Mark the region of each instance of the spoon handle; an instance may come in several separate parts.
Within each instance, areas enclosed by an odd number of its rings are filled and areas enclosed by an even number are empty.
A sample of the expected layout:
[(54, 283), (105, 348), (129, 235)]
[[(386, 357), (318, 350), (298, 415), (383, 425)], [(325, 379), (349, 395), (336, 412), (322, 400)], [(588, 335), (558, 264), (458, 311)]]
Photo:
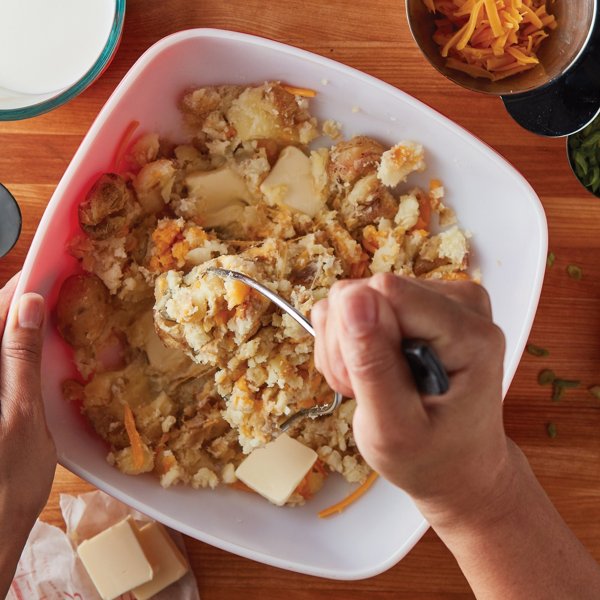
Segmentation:
[(449, 388), (449, 379), (446, 371), (433, 349), (425, 343), (419, 340), (405, 339), (402, 343), (402, 350), (406, 358), (415, 381), (416, 386), (420, 393), (426, 395), (441, 395), (446, 393)]

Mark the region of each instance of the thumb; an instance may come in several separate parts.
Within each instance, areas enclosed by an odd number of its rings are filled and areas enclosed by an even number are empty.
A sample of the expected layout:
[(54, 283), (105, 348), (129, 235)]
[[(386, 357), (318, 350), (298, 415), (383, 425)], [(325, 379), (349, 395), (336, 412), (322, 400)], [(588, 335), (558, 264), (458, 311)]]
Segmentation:
[(401, 429), (417, 426), (426, 422), (428, 418), (407, 363), (401, 351), (401, 334), (397, 320), (390, 304), (378, 291), (366, 286), (351, 286), (341, 291), (338, 315), (340, 329), (343, 333), (340, 337), (340, 351), (360, 410), (370, 412), (370, 420), (379, 429), (393, 423)]
[(33, 293), (26, 293), (19, 300), (16, 312), (7, 325), (3, 337), (0, 358), (0, 415), (4, 418), (8, 415), (22, 409), (28, 410), (40, 401), (40, 372), (42, 348), (42, 325), (44, 317), (44, 299), (40, 295)]

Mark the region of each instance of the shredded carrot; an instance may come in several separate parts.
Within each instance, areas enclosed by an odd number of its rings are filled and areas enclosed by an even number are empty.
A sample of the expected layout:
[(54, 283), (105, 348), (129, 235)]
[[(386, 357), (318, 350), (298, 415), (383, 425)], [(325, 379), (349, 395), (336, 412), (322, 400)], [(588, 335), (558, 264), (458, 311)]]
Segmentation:
[(302, 496), (305, 500), (309, 500), (321, 487), (328, 473), (321, 460), (318, 457), (317, 459), (311, 468), (306, 474), (293, 492)]
[(435, 13), (436, 30), (432, 37), (440, 49), (441, 56), (445, 58), (447, 67), (466, 73), (475, 78), (483, 78), (496, 81), (535, 67), (539, 62), (536, 53), (543, 40), (557, 25), (555, 17), (547, 12), (545, 3), (540, 6), (538, 0), (422, 0), (428, 11)]
[(164, 449), (156, 451), (155, 470), (159, 475), (163, 475), (167, 473), (177, 462), (175, 457), (172, 454), (166, 455)]
[(317, 92), (311, 89), (291, 86), (287, 85), (282, 85), (281, 87), (290, 93), (294, 95), (310, 98), (316, 97)]
[(320, 458), (317, 458), (312, 468), (314, 470), (322, 475), (326, 476), (328, 473), (323, 462)]
[(130, 443), (132, 449), (133, 465), (136, 469), (141, 469), (144, 463), (144, 452), (141, 437), (136, 427), (134, 415), (129, 405), (125, 403), (124, 408), (124, 423)]
[(236, 381), (235, 385), (241, 390), (249, 394), (251, 393), (251, 391), (248, 386), (246, 378), (242, 376)]
[(251, 292), (251, 288), (242, 282), (238, 280), (232, 280), (231, 283), (231, 290), (229, 296), (230, 301), (232, 306), (236, 306), (242, 304)]
[(246, 492), (251, 493), (256, 493), (255, 491), (239, 480), (237, 480), (229, 484), (229, 486), (235, 489)]
[(372, 225), (368, 225), (363, 229), (363, 234), (362, 245), (365, 250), (372, 255), (376, 252), (379, 247), (379, 238), (380, 232)]
[(363, 252), (363, 256), (361, 261), (352, 264), (351, 266), (349, 275), (351, 279), (358, 279), (364, 277), (365, 274), (368, 267), (368, 263), (369, 261), (367, 256)]
[(361, 497), (364, 493), (368, 491), (378, 477), (377, 472), (372, 472), (364, 483), (341, 501), (328, 508), (323, 510), (318, 513), (319, 518), (325, 518), (341, 512)]
[(471, 278), (469, 274), (464, 272), (453, 272), (451, 273), (446, 273), (442, 274), (441, 278), (446, 281), (471, 281)]
[(216, 312), (214, 319), (215, 323), (219, 326), (223, 326), (234, 316), (235, 312), (234, 310), (223, 309)]
[(135, 120), (130, 122), (125, 131), (120, 141), (115, 154), (114, 166), (114, 170), (118, 172), (122, 162), (128, 149), (129, 143), (134, 133), (140, 125), (139, 121)]
[(431, 200), (429, 196), (420, 192), (417, 196), (417, 198), (419, 205), (419, 217), (413, 229), (422, 230), (428, 231), (430, 226), (431, 216), (432, 211)]

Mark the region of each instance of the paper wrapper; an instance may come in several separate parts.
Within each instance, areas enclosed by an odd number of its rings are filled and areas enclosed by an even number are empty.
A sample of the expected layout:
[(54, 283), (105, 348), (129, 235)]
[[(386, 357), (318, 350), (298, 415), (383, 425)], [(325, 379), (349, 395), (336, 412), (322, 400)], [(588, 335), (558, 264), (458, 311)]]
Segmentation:
[[(139, 524), (150, 521), (148, 517), (130, 508), (100, 491), (96, 491), (76, 496), (60, 495), (61, 511), (66, 524), (66, 535), (61, 529), (38, 520), (31, 532), (17, 568), (15, 576), (6, 600), (28, 600), (36, 598), (47, 600), (101, 600), (76, 551), (77, 545), (131, 515)], [(190, 570), (184, 577), (155, 596), (154, 600), (200, 600), (196, 580)], [(184, 555), (187, 556), (182, 535), (169, 529), (171, 536)], [(133, 595), (129, 593), (121, 596), (120, 600), (134, 600)]]

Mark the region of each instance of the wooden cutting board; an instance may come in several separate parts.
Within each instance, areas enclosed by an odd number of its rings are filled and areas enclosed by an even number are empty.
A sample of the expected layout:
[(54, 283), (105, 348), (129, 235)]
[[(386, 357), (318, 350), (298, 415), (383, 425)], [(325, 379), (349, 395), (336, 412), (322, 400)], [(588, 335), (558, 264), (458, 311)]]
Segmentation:
[[(374, 0), (367, 2), (304, 0), (231, 0), (224, 2), (201, 0), (129, 0), (123, 40), (114, 62), (98, 82), (71, 103), (47, 115), (22, 122), (0, 122), (0, 180), (16, 195), (25, 216), (22, 237), (12, 253), (0, 261), (0, 285), (20, 269), (45, 205), (95, 116), (130, 66), (155, 41), (178, 30), (195, 27), (216, 27), (261, 35), (315, 52), (362, 70), (393, 85), (429, 104), (485, 141), (519, 169), (540, 195), (548, 217), (551, 249), (557, 258), (547, 275), (531, 340), (551, 352), (548, 358), (524, 356), (505, 403), (506, 432), (523, 448), (542, 484), (570, 526), (599, 561), (600, 558), (600, 403), (585, 390), (600, 379), (600, 201), (586, 192), (572, 176), (565, 155), (565, 141), (541, 139), (519, 128), (505, 113), (499, 100), (468, 92), (449, 83), (426, 62), (414, 44), (407, 27), (403, 3)], [(330, 600), (387, 598), (397, 600), (474, 598), (455, 561), (434, 533), (429, 532), (400, 564), (380, 576), (361, 582), (335, 582), (289, 573), (225, 553), (193, 539), (186, 541), (203, 600), (226, 600), (256, 598), (263, 600), (326, 598)], [(60, 527), (59, 493), (77, 494), (94, 488), (58, 467), (52, 494), (41, 518)], [(570, 391), (560, 403), (552, 403), (548, 389), (540, 387), (535, 380), (541, 368), (552, 368), (559, 376), (582, 380), (582, 387)], [(570, 279), (565, 269), (570, 263), (583, 268), (582, 281)], [(556, 425), (557, 437), (550, 440), (545, 428), (550, 421)]]

